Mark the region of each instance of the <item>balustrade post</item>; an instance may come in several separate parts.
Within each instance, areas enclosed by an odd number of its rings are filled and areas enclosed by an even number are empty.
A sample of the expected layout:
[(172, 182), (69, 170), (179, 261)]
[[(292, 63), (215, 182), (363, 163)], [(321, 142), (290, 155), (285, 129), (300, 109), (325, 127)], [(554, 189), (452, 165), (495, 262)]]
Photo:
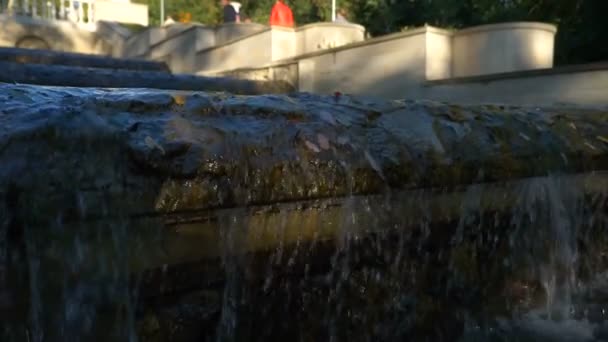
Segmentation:
[(16, 8), (15, 0), (8, 0), (7, 7), (7, 13), (9, 14), (13, 14), (15, 12)]
[(69, 0), (68, 3), (68, 12), (67, 19), (73, 22), (78, 22), (78, 10), (75, 6), (75, 1), (73, 0)]
[(92, 1), (88, 3), (87, 12), (88, 23), (92, 23), (95, 21), (94, 18), (94, 1)]
[(37, 8), (38, 2), (37, 0), (33, 0), (31, 4), (31, 15), (32, 17), (36, 17), (37, 15)]
[(60, 0), (60, 6), (59, 19), (61, 20), (65, 20), (66, 18), (65, 0)]
[(22, 0), (22, 11), (24, 15), (27, 15), (29, 12), (29, 7), (28, 0)]
[(84, 17), (83, 4), (81, 1), (78, 1), (78, 17), (77, 22), (82, 22), (84, 21)]

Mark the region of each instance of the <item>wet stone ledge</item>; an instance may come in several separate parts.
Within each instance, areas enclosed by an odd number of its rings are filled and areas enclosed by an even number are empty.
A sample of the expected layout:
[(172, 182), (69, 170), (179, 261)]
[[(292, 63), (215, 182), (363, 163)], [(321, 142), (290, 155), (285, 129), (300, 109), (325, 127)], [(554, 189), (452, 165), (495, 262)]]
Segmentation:
[(236, 96), (224, 93), (187, 93), (159, 91), (58, 88), (2, 84), (0, 95), (0, 190), (5, 206), (8, 188), (17, 194), (25, 220), (42, 222), (55, 219), (78, 220), (87, 218), (150, 215), (348, 196), (384, 193), (388, 191), (427, 188), (451, 188), (461, 185), (512, 180), (526, 177), (605, 170), (608, 165), (608, 110), (574, 108), (527, 108), (496, 106), (455, 106), (432, 102), (416, 101), (375, 102), (344, 96), (337, 98), (304, 94), (249, 96)]

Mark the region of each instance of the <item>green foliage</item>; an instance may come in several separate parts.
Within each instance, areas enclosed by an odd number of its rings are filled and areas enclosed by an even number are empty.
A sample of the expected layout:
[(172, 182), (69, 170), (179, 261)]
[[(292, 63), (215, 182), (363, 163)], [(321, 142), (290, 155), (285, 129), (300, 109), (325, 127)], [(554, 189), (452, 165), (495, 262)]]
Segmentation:
[[(459, 28), (483, 24), (510, 21), (543, 21), (557, 24), (559, 28), (556, 51), (556, 63), (570, 63), (591, 62), (608, 58), (608, 45), (603, 43), (603, 39), (608, 33), (608, 21), (603, 18), (608, 12), (608, 0), (337, 0), (338, 6), (346, 8), (349, 14), (349, 19), (366, 27), (370, 34), (374, 36), (400, 31), (403, 27), (414, 27), (427, 24), (445, 28)], [(191, 13), (193, 21), (209, 24), (218, 23), (221, 19), (219, 0), (165, 0), (165, 13), (169, 14), (184, 11)], [(294, 13), (298, 25), (321, 21), (328, 21), (331, 17), (331, 0), (287, 0)], [(255, 22), (267, 23), (274, 0), (240, 0), (242, 14)], [(150, 9), (151, 24), (160, 24), (159, 0), (135, 0), (148, 4)]]
[[(177, 21), (180, 12), (185, 13), (190, 13), (192, 16), (192, 21), (207, 24), (216, 24), (220, 22), (220, 14), (219, 1), (211, 0), (164, 0), (165, 10), (165, 16), (172, 16)], [(157, 26), (161, 24), (160, 15), (160, 0), (133, 0), (136, 2), (147, 4), (149, 8), (150, 25)]]

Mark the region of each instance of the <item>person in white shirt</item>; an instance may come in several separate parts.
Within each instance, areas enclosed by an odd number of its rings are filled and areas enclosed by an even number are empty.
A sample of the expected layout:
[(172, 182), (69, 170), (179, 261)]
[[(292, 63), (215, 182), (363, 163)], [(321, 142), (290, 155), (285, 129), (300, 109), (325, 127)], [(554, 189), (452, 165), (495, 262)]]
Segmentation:
[(242, 5), (238, 2), (230, 2), (230, 4), (234, 9), (236, 13), (236, 21), (237, 23), (241, 22), (240, 17), (240, 9)]

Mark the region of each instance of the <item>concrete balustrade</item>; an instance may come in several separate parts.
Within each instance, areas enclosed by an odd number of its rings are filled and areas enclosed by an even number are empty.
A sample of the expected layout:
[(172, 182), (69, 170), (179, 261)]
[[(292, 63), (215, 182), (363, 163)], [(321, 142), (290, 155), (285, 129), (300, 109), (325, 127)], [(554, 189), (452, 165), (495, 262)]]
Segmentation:
[(164, 27), (150, 28), (128, 39), (124, 49), (124, 57), (148, 58), (167, 63), (173, 72), (192, 73), (202, 70), (206, 72), (226, 70), (238, 68), (257, 67), (273, 62), (291, 58), (300, 55), (364, 40), (365, 32), (363, 26), (350, 24), (321, 23), (306, 25), (296, 29), (279, 27), (273, 27), (252, 23), (240, 23), (215, 26), (175, 24)]
[[(516, 90), (493, 86), (485, 90), (470, 91), (471, 87), (479, 87), (465, 82), (447, 85), (436, 83), (445, 80), (482, 75), (493, 75), (511, 72), (525, 72), (537, 69), (550, 69), (553, 65), (553, 48), (556, 29), (553, 25), (537, 23), (507, 23), (503, 24), (481, 26), (460, 31), (445, 30), (429, 26), (335, 47), (301, 54), (281, 60), (275, 59), (257, 67), (241, 66), (212, 74), (259, 80), (278, 80), (290, 82), (301, 91), (328, 94), (338, 91), (346, 93), (392, 98), (427, 98), (469, 102), (510, 100), (533, 97), (539, 91), (531, 91), (528, 81), (519, 80), (515, 82), (526, 82), (526, 95)], [(583, 95), (571, 95), (570, 86), (559, 86), (560, 91), (543, 95), (545, 103), (556, 102), (560, 97), (572, 102)], [(584, 95), (586, 102), (598, 95)], [(456, 88), (459, 96), (449, 96)], [(607, 102), (603, 100), (594, 103)]]
[[(458, 31), (450, 31), (429, 26), (364, 41), (364, 29), (357, 25), (323, 23), (307, 25), (292, 31), (294, 39), (284, 29), (272, 28), (270, 32), (264, 31), (232, 43), (199, 53), (198, 65), (202, 72), (227, 71), (258, 66), (261, 70), (267, 68), (269, 64), (296, 58), (302, 70), (298, 82), (304, 81), (302, 90), (313, 91), (326, 91), (324, 84), (331, 88), (365, 88), (368, 82), (360, 80), (355, 85), (350, 81), (353, 73), (365, 70), (365, 79), (391, 79), (399, 75), (405, 83), (414, 82), (418, 84), (428, 80), (435, 80), (546, 68), (553, 67), (553, 52), (556, 27), (548, 24), (521, 22), (481, 26)], [(263, 45), (268, 51), (253, 51), (248, 54), (241, 52), (255, 49), (264, 50)], [(391, 92), (399, 91), (388, 82)], [(261, 35), (268, 36), (262, 40)]]
[[(355, 42), (363, 41), (365, 37), (364, 28), (359, 25), (349, 24), (315, 23), (296, 28), (272, 27), (222, 44), (218, 42), (216, 46), (197, 52), (197, 70), (203, 72), (210, 72), (233, 69), (258, 67), (270, 63), (283, 60), (333, 47), (342, 46)], [(220, 32), (225, 28), (219, 27)]]

